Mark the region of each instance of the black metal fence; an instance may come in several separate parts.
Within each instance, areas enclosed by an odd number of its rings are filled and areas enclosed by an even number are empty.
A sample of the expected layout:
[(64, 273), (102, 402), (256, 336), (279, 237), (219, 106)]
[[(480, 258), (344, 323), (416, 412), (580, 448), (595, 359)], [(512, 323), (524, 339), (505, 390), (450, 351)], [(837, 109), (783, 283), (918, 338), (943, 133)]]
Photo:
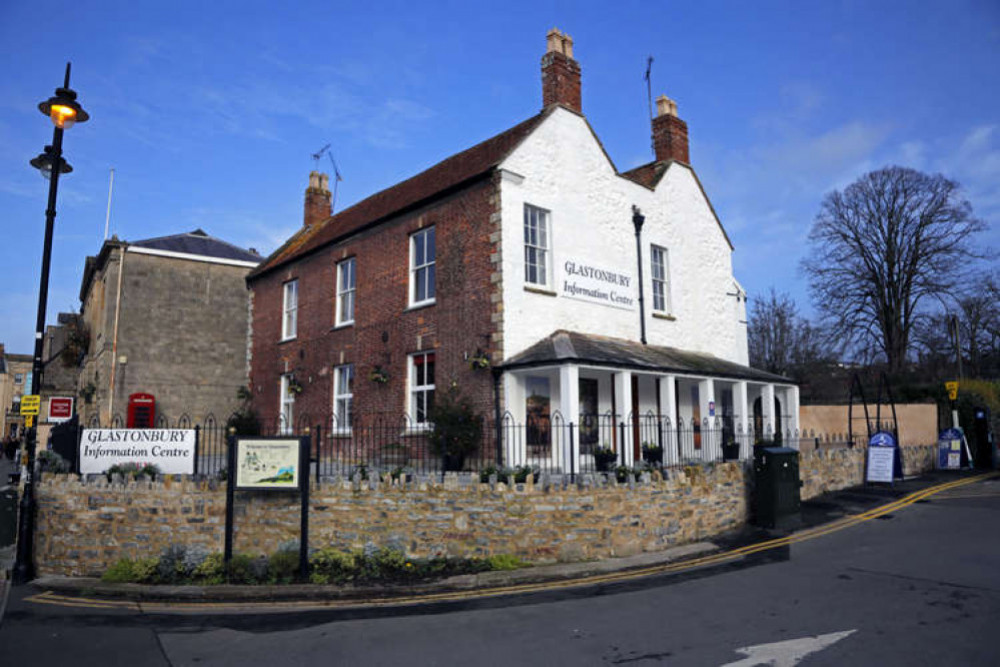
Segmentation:
[[(462, 428), (453, 434), (428, 423), (416, 423), (407, 416), (358, 415), (349, 423), (340, 423), (334, 418), (317, 423), (304, 414), (291, 425), (283, 420), (259, 421), (233, 416), (223, 422), (210, 415), (197, 425), (185, 415), (174, 421), (159, 418), (156, 428), (194, 429), (196, 442), (195, 474), (217, 475), (226, 468), (228, 439), (232, 435), (309, 435), (312, 449), (310, 474), (316, 479), (390, 474), (437, 474), (452, 470), (486, 474), (518, 471), (522, 478), (527, 472), (576, 475), (583, 473), (610, 472), (616, 469), (667, 468), (725, 460), (746, 460), (752, 457), (753, 444), (770, 442), (798, 449), (853, 447), (860, 438), (785, 430), (776, 432), (759, 419), (743, 421), (737, 416), (675, 421), (655, 415), (581, 415), (577, 421), (567, 421), (557, 412), (550, 416), (519, 421), (507, 413), (499, 423), (483, 418), (472, 428)], [(70, 465), (78, 472), (79, 443), (85, 428), (124, 428), (124, 422), (116, 417), (105, 427), (96, 418), (83, 425), (71, 425), (77, 432), (63, 436), (77, 443)]]

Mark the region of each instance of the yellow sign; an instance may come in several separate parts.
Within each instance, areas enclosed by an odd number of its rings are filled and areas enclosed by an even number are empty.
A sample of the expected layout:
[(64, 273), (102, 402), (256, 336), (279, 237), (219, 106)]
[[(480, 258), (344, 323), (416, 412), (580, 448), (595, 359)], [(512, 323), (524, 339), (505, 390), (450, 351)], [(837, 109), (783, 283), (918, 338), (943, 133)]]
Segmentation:
[(953, 401), (957, 399), (957, 395), (959, 387), (959, 381), (952, 381), (950, 382), (946, 382), (945, 385), (948, 393), (949, 399)]
[(20, 415), (24, 416), (33, 415), (38, 415), (40, 407), (40, 395), (26, 395), (21, 397), (20, 408)]
[(34, 420), (34, 416), (32, 415), (27, 415), (25, 418), (25, 427), (30, 429), (33, 425)]

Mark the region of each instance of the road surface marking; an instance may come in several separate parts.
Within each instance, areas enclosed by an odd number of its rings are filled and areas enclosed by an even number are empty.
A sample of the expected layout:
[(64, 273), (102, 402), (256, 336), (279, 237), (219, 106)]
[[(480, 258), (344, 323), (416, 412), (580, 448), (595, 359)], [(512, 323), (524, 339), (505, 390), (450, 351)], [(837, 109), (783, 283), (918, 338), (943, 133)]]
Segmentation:
[(854, 633), (856, 629), (846, 631), (752, 646), (736, 649), (736, 653), (741, 653), (747, 656), (743, 659), (723, 665), (722, 667), (753, 667), (759, 665), (769, 665), (773, 667), (794, 667), (806, 656), (824, 649)]
[[(298, 612), (311, 610), (360, 608), (376, 606), (410, 606), (427, 603), (460, 601), (473, 599), (498, 597), (628, 581), (653, 575), (674, 573), (737, 561), (746, 556), (824, 536), (889, 514), (935, 494), (995, 477), (997, 473), (991, 472), (946, 483), (915, 492), (887, 504), (783, 537), (693, 559), (566, 580), (518, 584), (488, 588), (452, 591), (396, 597), (340, 599), (316, 601), (244, 602), (207, 602), (189, 601), (167, 602), (142, 602), (118, 601), (118, 605), (131, 605), (135, 609), (149, 613), (183, 613), (212, 610), (217, 613), (259, 610)], [(55, 599), (60, 598), (76, 606), (88, 603), (100, 604), (100, 599), (58, 596), (44, 592), (49, 598), (39, 599), (38, 595), (25, 600), (50, 604), (60, 604)]]

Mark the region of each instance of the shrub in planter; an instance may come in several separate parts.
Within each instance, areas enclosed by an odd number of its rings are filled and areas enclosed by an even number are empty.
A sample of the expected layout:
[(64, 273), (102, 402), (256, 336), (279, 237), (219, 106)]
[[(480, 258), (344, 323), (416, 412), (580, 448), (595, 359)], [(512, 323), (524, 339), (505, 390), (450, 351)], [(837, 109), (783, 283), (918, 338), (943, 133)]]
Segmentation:
[(428, 415), (433, 425), (428, 437), (432, 453), (443, 458), (445, 470), (461, 470), (464, 465), (465, 458), (478, 450), (481, 443), (483, 430), (482, 418), (476, 414), (469, 400), (458, 393), (457, 388), (453, 386), (443, 393), (435, 397), (435, 403)]
[(663, 449), (661, 446), (648, 442), (644, 442), (642, 445), (642, 454), (643, 460), (655, 465), (662, 465), (663, 457)]
[(148, 583), (154, 581), (159, 561), (159, 558), (145, 558), (134, 560), (123, 558), (115, 563), (101, 575), (101, 580), (108, 583)]
[(739, 444), (733, 440), (722, 444), (722, 456), (724, 461), (739, 460), (740, 449)]
[(597, 447), (594, 451), (595, 466), (598, 472), (609, 472), (613, 470), (617, 461), (617, 454), (613, 449), (604, 447)]
[(39, 467), (42, 472), (48, 472), (56, 474), (66, 473), (70, 471), (70, 465), (68, 461), (56, 452), (52, 450), (41, 450), (38, 454)]
[(144, 475), (155, 480), (157, 476), (162, 474), (158, 466), (151, 463), (143, 463), (129, 462), (112, 465), (104, 473), (110, 483), (114, 474), (119, 474), (126, 478)]

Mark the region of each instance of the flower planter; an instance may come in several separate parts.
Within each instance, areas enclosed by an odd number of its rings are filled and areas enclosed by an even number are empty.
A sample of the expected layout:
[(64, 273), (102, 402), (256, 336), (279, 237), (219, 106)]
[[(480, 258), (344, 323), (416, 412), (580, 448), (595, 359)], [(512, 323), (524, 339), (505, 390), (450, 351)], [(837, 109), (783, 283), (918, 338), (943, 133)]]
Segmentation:
[(733, 461), (739, 459), (740, 449), (739, 444), (735, 443), (731, 443), (722, 445), (722, 453), (724, 461)]

